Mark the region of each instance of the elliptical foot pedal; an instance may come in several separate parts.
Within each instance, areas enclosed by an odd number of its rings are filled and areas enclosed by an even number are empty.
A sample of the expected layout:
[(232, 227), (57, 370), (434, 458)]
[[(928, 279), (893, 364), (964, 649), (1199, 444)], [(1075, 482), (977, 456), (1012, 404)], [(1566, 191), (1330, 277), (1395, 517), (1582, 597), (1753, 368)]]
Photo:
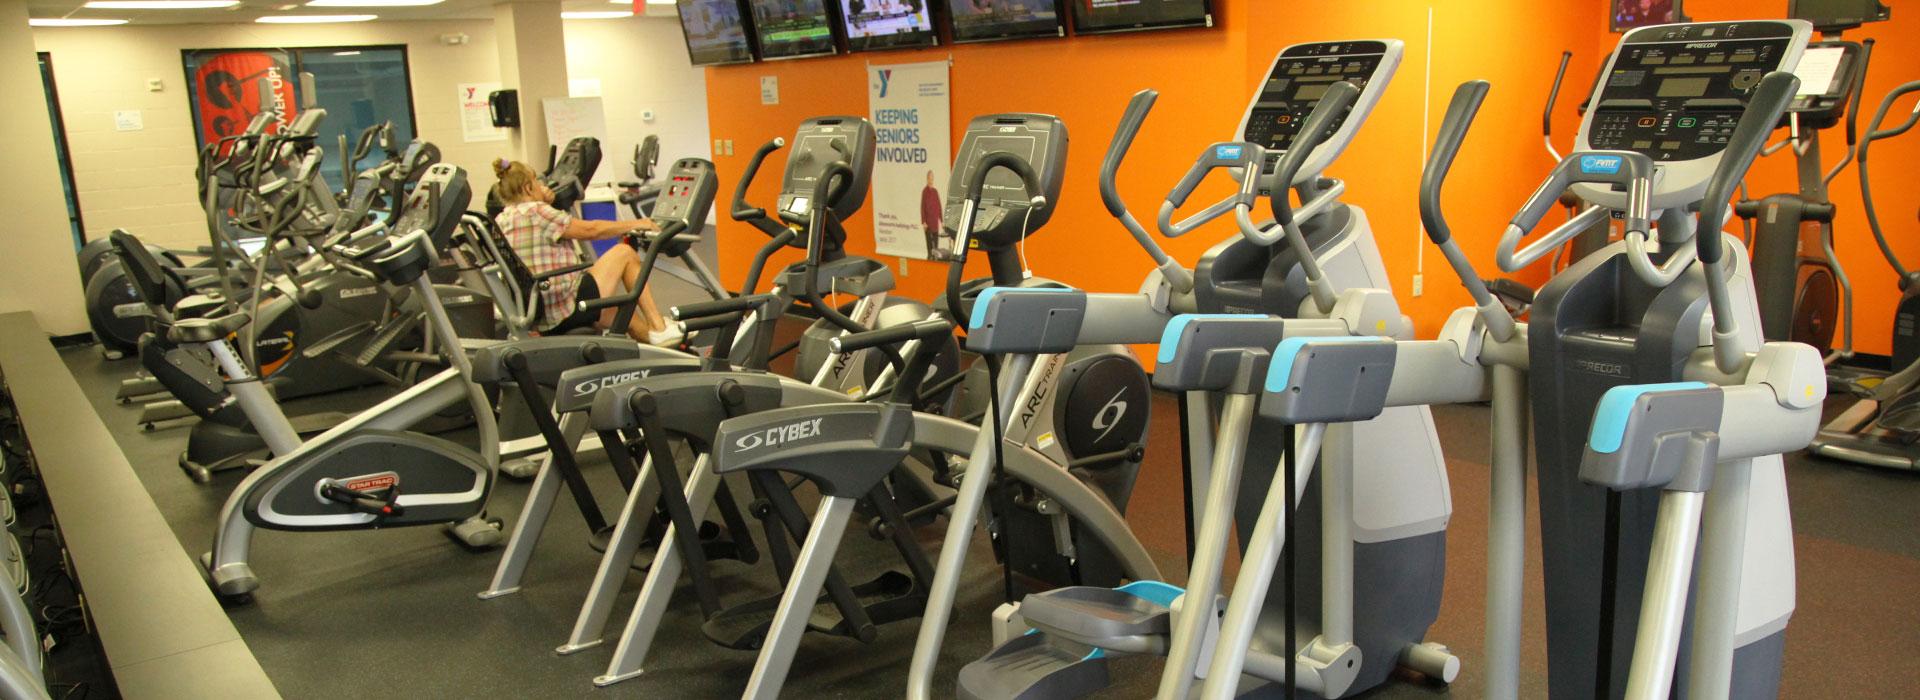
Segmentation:
[(1045, 634), (1028, 634), (1008, 642), (979, 660), (969, 663), (961, 670), (956, 689), (958, 697), (964, 700), (1036, 700), (1042, 698), (1083, 697), (1110, 684), (1105, 654), (1098, 651), (1082, 654), (1049, 643)]
[(390, 320), (360, 351), (352, 360), (357, 366), (368, 367), (384, 357), (401, 336), (419, 325), (424, 318), (424, 314), (416, 313), (407, 317)]

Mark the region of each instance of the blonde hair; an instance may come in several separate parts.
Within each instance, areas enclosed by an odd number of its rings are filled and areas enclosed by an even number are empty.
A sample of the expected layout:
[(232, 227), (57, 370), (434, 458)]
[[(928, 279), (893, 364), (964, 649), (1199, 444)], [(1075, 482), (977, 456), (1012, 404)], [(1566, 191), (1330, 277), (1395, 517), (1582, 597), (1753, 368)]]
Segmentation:
[(512, 204), (531, 199), (539, 177), (531, 167), (520, 161), (501, 158), (492, 162), (497, 181), (493, 188), (494, 196), (503, 203)]

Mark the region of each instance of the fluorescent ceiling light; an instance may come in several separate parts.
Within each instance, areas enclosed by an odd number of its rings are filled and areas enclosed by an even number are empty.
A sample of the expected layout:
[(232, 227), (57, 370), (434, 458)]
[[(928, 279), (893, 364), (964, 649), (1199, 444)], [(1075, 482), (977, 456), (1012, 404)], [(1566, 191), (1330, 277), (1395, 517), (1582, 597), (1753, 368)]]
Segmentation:
[(90, 9), (164, 10), (171, 9), (217, 9), (233, 7), (240, 4), (239, 0), (92, 0), (84, 6)]
[(634, 16), (631, 11), (567, 11), (560, 14), (565, 19), (611, 19), (626, 18)]
[(107, 26), (125, 24), (130, 20), (121, 19), (73, 18), (30, 18), (29, 22), (30, 26), (49, 27), (68, 27)]
[(82, 18), (29, 18), (29, 25), (37, 27), (77, 27), (108, 26), (125, 24), (130, 21), (125, 19)]
[(305, 4), (310, 7), (407, 7), (428, 6), (438, 4), (445, 0), (311, 0)]
[(350, 15), (275, 15), (263, 16), (256, 19), (257, 23), (282, 24), (306, 24), (329, 23), (362, 22), (376, 19), (378, 15), (368, 14), (354, 14)]
[[(646, 0), (646, 5), (653, 5), (665, 7), (673, 7), (677, 5), (676, 0)], [(623, 5), (631, 5), (633, 0), (608, 0), (610, 4)]]
[(357, 50), (350, 51), (337, 51), (332, 53), (333, 56), (345, 57), (361, 55), (362, 52)]

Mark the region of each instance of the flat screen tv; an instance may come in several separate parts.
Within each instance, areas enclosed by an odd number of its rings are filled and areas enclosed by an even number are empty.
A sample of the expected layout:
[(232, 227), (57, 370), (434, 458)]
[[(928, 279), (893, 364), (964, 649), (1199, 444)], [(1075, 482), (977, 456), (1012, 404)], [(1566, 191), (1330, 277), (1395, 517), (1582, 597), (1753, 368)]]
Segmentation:
[(847, 39), (849, 50), (855, 51), (934, 46), (938, 44), (938, 33), (933, 22), (934, 9), (932, 3), (939, 0), (836, 0), (839, 4), (842, 32)]
[(754, 32), (763, 59), (775, 59), (836, 54), (832, 17), (826, 0), (749, 0)]
[(1683, 21), (1680, 6), (1680, 0), (1610, 0), (1610, 25), (1611, 31), (1618, 33), (1645, 26)]
[(1878, 0), (1788, 0), (1788, 17), (1796, 19), (1803, 19), (1812, 23), (1817, 31), (1838, 31), (1858, 27), (1865, 23), (1883, 21), (1890, 19), (1890, 9)]
[(741, 0), (677, 0), (677, 9), (689, 56), (693, 65), (720, 65), (752, 62), (753, 58)]
[(959, 43), (1046, 37), (1064, 37), (1065, 33), (1061, 0), (946, 0), (954, 42)]
[(1067, 0), (1071, 7), (1074, 31), (1080, 34), (1088, 34), (1212, 25), (1210, 2), (1206, 0)]

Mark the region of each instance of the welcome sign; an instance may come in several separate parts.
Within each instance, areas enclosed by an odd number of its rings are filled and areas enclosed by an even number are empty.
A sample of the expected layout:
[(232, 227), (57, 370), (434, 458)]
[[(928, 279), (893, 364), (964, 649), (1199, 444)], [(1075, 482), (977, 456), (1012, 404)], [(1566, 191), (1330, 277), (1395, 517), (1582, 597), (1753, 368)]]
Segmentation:
[(940, 61), (886, 66), (868, 65), (870, 117), (876, 129), (875, 168), (872, 179), (875, 245), (878, 253), (926, 260), (941, 244), (944, 189), (951, 165), (950, 89), (948, 63)]

